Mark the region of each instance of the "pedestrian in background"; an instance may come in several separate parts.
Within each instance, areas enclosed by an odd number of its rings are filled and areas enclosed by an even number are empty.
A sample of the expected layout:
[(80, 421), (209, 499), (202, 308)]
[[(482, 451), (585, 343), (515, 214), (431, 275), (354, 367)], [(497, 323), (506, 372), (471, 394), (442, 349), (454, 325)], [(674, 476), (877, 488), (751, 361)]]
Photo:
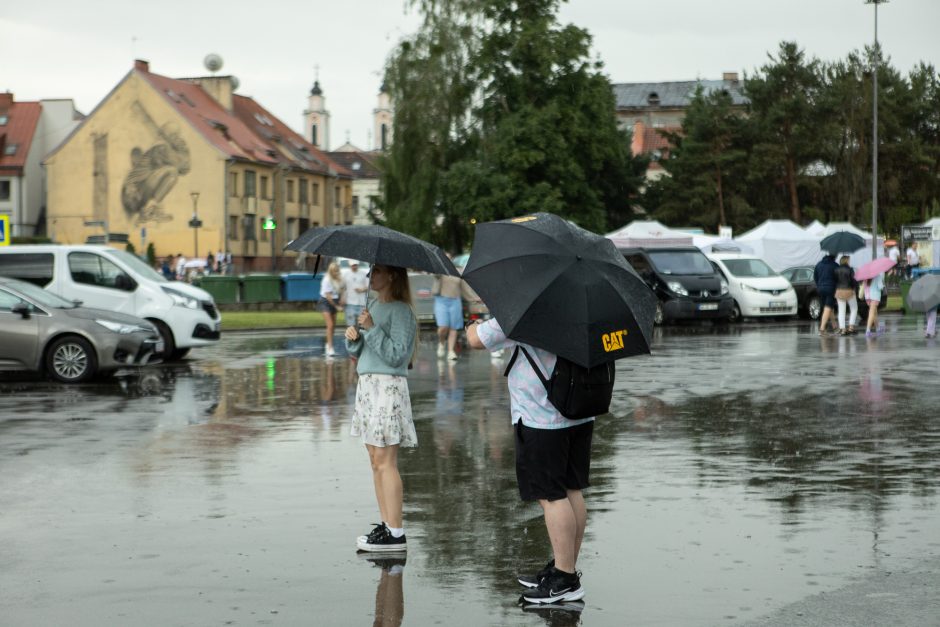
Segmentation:
[[(549, 603), (580, 600), (585, 595), (576, 566), (586, 527), (587, 511), (582, 491), (589, 486), (590, 460), (594, 418), (574, 420), (564, 417), (549, 400), (547, 392), (528, 358), (518, 358), (507, 372), (511, 404), (511, 418), (515, 434), (516, 473), (520, 497), (525, 501), (537, 501), (541, 506), (554, 558), (534, 575), (518, 576), (519, 583), (528, 588), (522, 598), (531, 603)], [(524, 348), (531, 356), (546, 378), (553, 372), (557, 357), (548, 351), (509, 340), (495, 319), (467, 326), (467, 341), (471, 348), (493, 350)]]
[(434, 303), (434, 311), (438, 334), (437, 358), (442, 359), (446, 356), (450, 360), (458, 360), (455, 349), (458, 330), (463, 329), (464, 325), (462, 298), (472, 299), (474, 296), (469, 287), (459, 276), (443, 275), (436, 275), (432, 291), (435, 296)]
[(836, 304), (835, 297), (835, 270), (838, 266), (835, 261), (835, 255), (830, 253), (825, 255), (821, 261), (815, 266), (814, 273), (814, 281), (816, 285), (820, 303), (823, 308), (818, 332), (821, 336), (827, 334), (827, 325), (832, 316), (833, 310)]
[[(858, 310), (857, 295), (858, 284), (854, 277), (854, 271), (849, 264), (849, 255), (842, 255), (838, 267), (834, 270), (835, 282), (835, 295), (838, 305), (838, 322), (841, 335), (851, 335), (856, 333), (855, 326)], [(847, 305), (850, 312), (848, 322), (846, 318), (846, 311)]]
[(881, 300), (884, 287), (884, 278), (883, 274), (879, 274), (873, 278), (864, 280), (862, 285), (863, 295), (869, 307), (868, 316), (866, 326), (866, 337), (871, 337), (881, 330), (878, 324), (878, 309)]
[(339, 265), (335, 262), (331, 262), (326, 273), (321, 281), (320, 298), (317, 305), (317, 310), (323, 314), (326, 327), (325, 344), (325, 356), (330, 357), (335, 356), (333, 337), (336, 316), (343, 293), (343, 285)]
[(161, 266), (160, 270), (162, 275), (169, 281), (175, 280), (175, 273), (171, 266), (173, 259), (172, 257), (164, 257)]
[(185, 268), (186, 258), (181, 254), (183, 253), (178, 253), (176, 257), (176, 261), (174, 269), (176, 277), (176, 280), (182, 281), (186, 281), (186, 273)]
[(348, 268), (343, 268), (341, 274), (345, 288), (345, 320), (347, 325), (354, 325), (359, 315), (367, 304), (369, 288), (369, 277), (367, 272), (361, 268), (358, 260), (350, 259)]
[(345, 337), (347, 352), (357, 358), (358, 382), (350, 435), (361, 438), (369, 454), (375, 492), (381, 520), (368, 534), (358, 537), (356, 543), (360, 551), (404, 551), (407, 546), (403, 522), (403, 486), (398, 467), (399, 447), (416, 447), (417, 442), (406, 375), (417, 348), (417, 320), (412, 303), (407, 273), (404, 268), (374, 265), (370, 273), (371, 288), (377, 292), (377, 299), (358, 316), (358, 326), (347, 326)]
[(907, 266), (906, 270), (907, 278), (911, 279), (914, 270), (919, 267), (920, 263), (919, 255), (917, 251), (917, 242), (912, 242), (906, 252), (906, 260)]

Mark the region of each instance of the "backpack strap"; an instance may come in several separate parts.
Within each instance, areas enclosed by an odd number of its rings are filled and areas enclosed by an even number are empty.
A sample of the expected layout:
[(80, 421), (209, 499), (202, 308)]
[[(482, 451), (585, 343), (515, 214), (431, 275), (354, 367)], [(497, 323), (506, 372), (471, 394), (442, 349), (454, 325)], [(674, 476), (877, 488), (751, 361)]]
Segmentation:
[(517, 344), (510, 360), (504, 372), (503, 376), (507, 376), (518, 356), (520, 349), (525, 356), (543, 385), (547, 393), (551, 394), (551, 388), (549, 380), (543, 376), (541, 370), (533, 358), (525, 348)]

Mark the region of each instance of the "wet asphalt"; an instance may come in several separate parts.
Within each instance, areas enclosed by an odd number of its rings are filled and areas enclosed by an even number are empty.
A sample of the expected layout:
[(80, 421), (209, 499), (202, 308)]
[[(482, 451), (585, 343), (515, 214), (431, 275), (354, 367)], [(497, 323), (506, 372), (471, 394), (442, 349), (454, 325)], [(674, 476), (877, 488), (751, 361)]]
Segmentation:
[(519, 606), (515, 574), (539, 569), (550, 555), (538, 505), (520, 503), (516, 492), (503, 356), (463, 352), (455, 363), (437, 361), (429, 335), (409, 380), (420, 447), (401, 453), (409, 550), (406, 562), (358, 557), (353, 541), (377, 519), (367, 454), (348, 431), (356, 377), (347, 358), (324, 359), (322, 331), (232, 333), (186, 360), (80, 386), (60, 386), (29, 375), (0, 375), (0, 625), (760, 625), (940, 625), (940, 419), (937, 415), (940, 341), (924, 339), (919, 318), (886, 315), (887, 333), (880, 337), (818, 338), (808, 322), (657, 328), (653, 355), (619, 362), (612, 414), (598, 420), (595, 432), (588, 530), (579, 564), (587, 594), (583, 605), (537, 610)]

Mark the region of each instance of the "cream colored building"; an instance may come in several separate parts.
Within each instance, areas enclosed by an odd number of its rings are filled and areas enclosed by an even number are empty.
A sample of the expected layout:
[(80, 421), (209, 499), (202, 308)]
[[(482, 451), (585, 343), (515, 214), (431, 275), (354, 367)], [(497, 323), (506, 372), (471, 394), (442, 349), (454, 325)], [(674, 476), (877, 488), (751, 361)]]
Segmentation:
[[(106, 224), (109, 234), (125, 234), (140, 254), (152, 243), (158, 257), (181, 253), (188, 259), (224, 249), (232, 254), (236, 272), (295, 267), (295, 253), (282, 251), (285, 244), (309, 227), (350, 222), (352, 209), (352, 177), (348, 171), (253, 100), (235, 93), (235, 80), (227, 75), (178, 79), (153, 74), (146, 61), (136, 61), (133, 68), (46, 161), (48, 188), (48, 233), (57, 243), (83, 243), (89, 236), (102, 234), (103, 226), (87, 226), (87, 222)], [(273, 217), (278, 227), (272, 232), (260, 228), (266, 217)]]

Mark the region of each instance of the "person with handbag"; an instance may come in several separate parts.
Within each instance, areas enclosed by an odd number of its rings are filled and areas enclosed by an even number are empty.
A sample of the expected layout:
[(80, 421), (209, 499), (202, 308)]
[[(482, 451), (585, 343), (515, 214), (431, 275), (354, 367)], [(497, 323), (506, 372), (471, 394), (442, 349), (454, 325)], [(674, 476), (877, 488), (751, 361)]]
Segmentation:
[(417, 441), (406, 375), (417, 349), (417, 320), (412, 303), (408, 277), (405, 268), (374, 265), (370, 273), (371, 288), (377, 293), (377, 299), (359, 315), (357, 326), (349, 326), (345, 333), (347, 353), (357, 358), (356, 367), (359, 377), (350, 433), (364, 442), (370, 459), (374, 488), (381, 519), (368, 534), (357, 537), (356, 544), (359, 550), (372, 552), (401, 551), (407, 548), (403, 519), (403, 486), (398, 467), (398, 452), (401, 447), (416, 447)]
[[(856, 334), (855, 325), (858, 314), (858, 305), (856, 295), (858, 285), (854, 277), (854, 271), (849, 264), (849, 255), (844, 255), (840, 258), (839, 265), (834, 271), (835, 283), (835, 295), (838, 306), (838, 321), (841, 335), (852, 335)], [(846, 318), (847, 305), (849, 310), (848, 324)]]

